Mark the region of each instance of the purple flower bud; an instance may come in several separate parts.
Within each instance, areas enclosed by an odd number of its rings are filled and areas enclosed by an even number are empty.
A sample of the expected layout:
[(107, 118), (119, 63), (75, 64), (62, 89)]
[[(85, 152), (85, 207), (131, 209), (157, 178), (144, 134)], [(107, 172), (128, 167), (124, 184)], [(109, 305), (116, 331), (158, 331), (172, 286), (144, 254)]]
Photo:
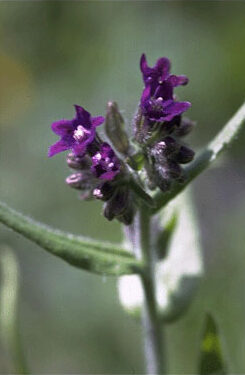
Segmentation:
[(66, 183), (71, 187), (75, 189), (84, 190), (91, 188), (95, 182), (93, 177), (89, 171), (89, 173), (85, 172), (79, 172), (71, 175), (66, 178)]
[(129, 225), (132, 224), (135, 213), (135, 207), (132, 201), (132, 204), (128, 204), (127, 208), (124, 213), (120, 216), (117, 217), (117, 219), (125, 225)]
[(194, 122), (187, 118), (182, 118), (181, 121), (180, 125), (175, 131), (175, 135), (179, 137), (181, 137), (185, 136), (190, 133), (195, 125), (195, 122)]
[(165, 164), (163, 165), (159, 164), (155, 164), (155, 182), (158, 187), (164, 192), (168, 191), (171, 187), (171, 183), (175, 180), (177, 180), (181, 181), (182, 177), (182, 170), (179, 164), (176, 162), (172, 160), (166, 160)]
[(195, 154), (194, 151), (189, 148), (185, 146), (181, 146), (181, 147), (177, 155), (175, 160), (179, 163), (181, 164), (185, 164), (191, 162), (193, 159)]
[(82, 107), (75, 105), (76, 115), (72, 120), (65, 120), (65, 119), (55, 122), (51, 126), (53, 132), (61, 137), (59, 141), (52, 145), (49, 150), (48, 156), (51, 157), (54, 155), (63, 151), (71, 149), (75, 155), (84, 155), (88, 146), (88, 145), (92, 143), (95, 137), (95, 131), (96, 127), (100, 125), (104, 122), (104, 118), (100, 116), (98, 117), (91, 117), (90, 113), (88, 112)]
[(175, 180), (181, 178), (182, 174), (182, 169), (180, 165), (175, 161), (171, 160), (168, 160), (167, 166), (165, 168), (165, 172), (168, 177)]
[(84, 178), (83, 173), (79, 172), (80, 173), (75, 173), (71, 175), (66, 178), (66, 183), (71, 187), (77, 189), (81, 189), (81, 184)]
[(170, 177), (165, 168), (158, 164), (156, 164), (155, 167), (154, 181), (156, 185), (157, 186), (164, 192), (168, 191), (170, 189), (171, 185), (171, 181)]
[(120, 172), (120, 169), (121, 165), (119, 160), (115, 153), (109, 144), (105, 143), (104, 143), (100, 146), (100, 150), (92, 157), (92, 171), (95, 176), (96, 177), (103, 180), (107, 180), (109, 181), (114, 179), (116, 175)]
[(152, 155), (156, 161), (157, 162), (161, 164), (164, 163), (165, 159), (170, 157), (172, 156), (179, 151), (180, 147), (179, 143), (173, 138), (169, 136), (167, 137), (166, 137), (161, 141), (157, 143), (152, 147), (151, 152)]
[(116, 102), (108, 102), (107, 106), (107, 110), (105, 122), (105, 127), (106, 133), (108, 137), (111, 141), (116, 150), (123, 154), (127, 154), (128, 150), (129, 150), (129, 143), (128, 139), (127, 134), (125, 131), (125, 125), (124, 120), (121, 114), (120, 113)]
[(68, 166), (73, 169), (81, 170), (85, 170), (90, 168), (91, 166), (91, 161), (88, 156), (83, 156), (83, 157), (75, 155), (71, 152), (70, 154), (69, 152), (66, 158)]
[(93, 191), (93, 196), (98, 199), (105, 201), (106, 201), (111, 198), (114, 193), (115, 189), (111, 183), (107, 182), (104, 183), (96, 187)]
[(129, 190), (127, 189), (118, 189), (109, 201), (105, 204), (104, 211), (104, 216), (110, 221), (114, 218), (120, 216), (124, 214), (128, 206), (129, 194)]

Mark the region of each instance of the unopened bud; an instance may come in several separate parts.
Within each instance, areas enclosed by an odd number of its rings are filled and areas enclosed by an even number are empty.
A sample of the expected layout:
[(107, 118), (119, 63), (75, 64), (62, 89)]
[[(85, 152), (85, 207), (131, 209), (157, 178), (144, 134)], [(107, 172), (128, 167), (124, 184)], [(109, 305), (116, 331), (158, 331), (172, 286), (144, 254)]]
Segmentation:
[(181, 147), (177, 155), (176, 156), (176, 161), (181, 164), (185, 164), (191, 162), (193, 159), (195, 154), (194, 151), (189, 148), (185, 146), (181, 146)]
[(172, 179), (179, 179), (181, 177), (182, 173), (182, 169), (180, 165), (176, 162), (171, 160), (172, 161), (168, 161), (168, 164), (166, 170), (167, 175)]
[(117, 150), (118, 151), (123, 154), (127, 154), (127, 153), (129, 149), (129, 143), (127, 135), (125, 131), (125, 125), (124, 120), (120, 113), (116, 102), (108, 102), (107, 106), (107, 110), (105, 122), (105, 127), (106, 133), (108, 137), (111, 141), (114, 146)]
[(181, 121), (180, 126), (176, 129), (175, 134), (176, 136), (181, 137), (185, 136), (190, 133), (195, 125), (195, 122), (194, 122), (187, 118), (182, 118)]
[(164, 192), (168, 191), (170, 189), (172, 181), (175, 180), (180, 180), (182, 176), (182, 170), (180, 166), (177, 162), (170, 160), (168, 160), (165, 164), (164, 166), (157, 164), (155, 166), (155, 181), (158, 187)]
[(170, 157), (175, 153), (179, 151), (180, 146), (178, 142), (173, 138), (169, 136), (167, 137), (166, 137), (161, 141), (155, 144), (151, 150), (151, 155), (155, 158), (156, 162), (160, 164), (164, 164), (165, 160), (165, 159)]
[(164, 192), (168, 191), (170, 189), (171, 185), (171, 180), (166, 170), (166, 168), (163, 168), (161, 165), (157, 164), (155, 166), (155, 172), (154, 181), (157, 186)]
[(81, 190), (89, 188), (91, 185), (91, 177), (90, 175), (86, 173), (79, 172), (71, 175), (66, 178), (66, 183), (71, 187), (75, 189), (81, 189)]
[(82, 170), (90, 168), (91, 162), (87, 156), (82, 156), (84, 157), (74, 155), (72, 152), (70, 153), (68, 153), (66, 158), (68, 166), (73, 169)]
[(94, 197), (93, 196), (91, 189), (87, 189), (89, 190), (83, 190), (81, 194), (79, 195), (79, 199), (84, 200), (90, 200)]
[(175, 134), (176, 129), (178, 129), (181, 123), (181, 116), (179, 115), (180, 116), (175, 116), (171, 121), (167, 122), (165, 122), (162, 128), (163, 132), (170, 134), (174, 133)]
[(127, 209), (125, 211), (122, 215), (117, 217), (117, 219), (121, 222), (126, 225), (128, 225), (132, 224), (135, 213), (135, 207), (132, 201), (132, 204), (128, 205)]
[(93, 191), (93, 196), (96, 198), (101, 200), (106, 201), (111, 198), (113, 194), (115, 189), (111, 183), (107, 182), (104, 183), (96, 187)]
[(115, 217), (117, 217), (123, 215), (127, 207), (128, 200), (129, 196), (129, 191), (125, 189), (118, 189), (118, 190), (112, 197), (105, 205), (104, 210), (104, 216), (110, 221)]

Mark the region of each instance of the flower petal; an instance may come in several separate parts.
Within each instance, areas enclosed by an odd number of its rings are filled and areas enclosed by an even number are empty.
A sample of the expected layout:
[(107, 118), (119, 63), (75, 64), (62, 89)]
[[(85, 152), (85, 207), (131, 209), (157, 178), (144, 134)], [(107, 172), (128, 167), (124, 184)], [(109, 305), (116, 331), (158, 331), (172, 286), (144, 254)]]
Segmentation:
[(141, 103), (144, 107), (144, 105), (150, 98), (151, 94), (151, 88), (149, 84), (148, 86), (146, 86), (142, 93), (141, 99)]
[(71, 133), (73, 130), (74, 129), (73, 120), (62, 119), (62, 120), (57, 121), (52, 123), (51, 126), (52, 131), (56, 134), (61, 136), (65, 136)]
[(96, 127), (100, 125), (104, 122), (105, 118), (103, 116), (99, 116), (97, 117), (93, 117), (91, 120), (93, 128), (94, 127)]
[(140, 60), (140, 66), (141, 72), (144, 74), (142, 75), (146, 74), (149, 68), (147, 62), (145, 54), (143, 53)]
[(177, 75), (170, 75), (167, 80), (170, 84), (172, 87), (176, 87), (180, 85), (186, 85), (189, 81), (188, 77), (187, 77), (184, 75), (175, 76)]
[(155, 91), (154, 96), (156, 98), (160, 97), (164, 99), (165, 100), (173, 99), (173, 86), (169, 83), (166, 81), (165, 81), (158, 85)]
[(72, 149), (73, 153), (77, 156), (83, 156), (85, 154), (87, 146), (87, 144), (83, 143), (78, 143), (74, 144)]
[(68, 142), (62, 139), (60, 140), (54, 144), (50, 146), (48, 154), (48, 157), (51, 157), (58, 153), (65, 151), (71, 148), (71, 144)]
[(155, 66), (154, 65), (153, 69), (159, 72), (159, 76), (160, 80), (164, 80), (168, 77), (171, 65), (169, 59), (165, 57), (161, 57), (163, 58), (158, 59)]
[(166, 115), (165, 117), (165, 121), (169, 121), (173, 119), (176, 115), (180, 115), (181, 114), (190, 108), (191, 104), (190, 102), (172, 102), (170, 105), (164, 108), (164, 111)]
[(76, 119), (78, 120), (79, 124), (83, 125), (84, 127), (89, 128), (91, 127), (91, 117), (90, 113), (83, 108), (83, 107), (76, 105), (74, 105), (76, 112)]

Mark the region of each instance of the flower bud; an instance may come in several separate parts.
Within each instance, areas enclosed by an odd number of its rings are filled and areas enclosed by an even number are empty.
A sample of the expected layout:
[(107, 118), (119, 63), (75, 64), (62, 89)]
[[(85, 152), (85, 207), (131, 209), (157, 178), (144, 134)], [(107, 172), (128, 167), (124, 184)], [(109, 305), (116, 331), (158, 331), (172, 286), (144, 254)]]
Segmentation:
[(172, 160), (167, 160), (164, 165), (156, 164), (155, 167), (155, 181), (158, 187), (164, 192), (168, 191), (170, 189), (172, 181), (175, 180), (180, 180), (182, 176), (182, 170), (179, 164), (176, 162)]
[(107, 107), (107, 111), (105, 121), (105, 127), (106, 133), (108, 137), (111, 141), (114, 146), (117, 150), (118, 151), (123, 154), (127, 154), (127, 153), (129, 149), (129, 143), (127, 135), (125, 131), (125, 125), (124, 120), (120, 113), (116, 102), (108, 102)]
[(73, 169), (82, 170), (90, 168), (91, 162), (87, 156), (77, 156), (71, 152), (72, 153), (68, 153), (66, 158), (68, 166)]
[(83, 190), (79, 196), (80, 201), (81, 200), (83, 200), (87, 201), (92, 199), (93, 197), (93, 195), (91, 189), (86, 189), (88, 190)]
[(165, 170), (165, 172), (169, 177), (170, 178), (175, 180), (180, 178), (182, 174), (182, 169), (178, 163), (172, 160), (169, 160), (167, 166)]
[(185, 146), (181, 146), (181, 147), (177, 155), (176, 156), (176, 161), (181, 164), (185, 164), (191, 162), (193, 159), (195, 154), (194, 151), (189, 148)]
[(176, 129), (175, 134), (176, 136), (181, 137), (185, 136), (190, 133), (195, 125), (195, 122), (194, 122), (187, 118), (182, 118), (181, 121), (180, 126)]
[(151, 153), (157, 163), (162, 164), (164, 164), (167, 158), (171, 157), (173, 154), (178, 152), (180, 147), (179, 143), (173, 138), (169, 136), (167, 137), (166, 137), (161, 141), (155, 144), (151, 150)]
[(75, 189), (81, 189), (79, 190), (87, 189), (90, 187), (91, 187), (92, 182), (91, 177), (91, 175), (87, 173), (78, 172), (71, 175), (66, 178), (66, 183), (71, 187)]
[(96, 187), (93, 191), (93, 196), (98, 199), (105, 201), (109, 200), (112, 196), (114, 192), (115, 188), (114, 189), (113, 185), (108, 182), (106, 182)]
[(129, 190), (125, 189), (118, 189), (109, 201), (105, 204), (104, 211), (104, 216), (110, 221), (115, 217), (117, 217), (123, 215), (125, 211), (128, 206), (129, 192)]
[(158, 164), (155, 165), (155, 170), (154, 181), (157, 186), (164, 192), (168, 191), (170, 188), (171, 184), (171, 180), (167, 172), (166, 168), (164, 168), (160, 165)]
[(132, 192), (129, 191), (128, 199), (127, 200), (125, 209), (122, 215), (118, 216), (117, 219), (121, 222), (126, 225), (128, 225), (132, 224), (136, 209), (133, 201), (134, 198)]
[(117, 217), (117, 219), (121, 222), (126, 225), (128, 225), (132, 224), (135, 213), (135, 206), (133, 204), (129, 204), (127, 208), (123, 214), (123, 215)]

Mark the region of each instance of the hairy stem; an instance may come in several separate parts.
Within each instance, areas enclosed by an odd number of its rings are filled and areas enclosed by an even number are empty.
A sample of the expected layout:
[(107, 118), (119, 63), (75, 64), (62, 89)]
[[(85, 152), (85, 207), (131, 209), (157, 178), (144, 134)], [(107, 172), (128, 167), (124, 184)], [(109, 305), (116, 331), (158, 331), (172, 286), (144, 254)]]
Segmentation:
[(148, 210), (142, 208), (139, 213), (137, 229), (138, 239), (139, 254), (145, 265), (145, 269), (141, 276), (142, 284), (145, 298), (142, 313), (142, 324), (144, 339), (144, 346), (147, 374), (163, 374), (165, 365), (164, 360), (163, 345), (161, 325), (157, 312), (155, 293), (155, 282), (154, 278), (155, 264), (155, 255), (152, 248), (151, 239), (150, 216)]

